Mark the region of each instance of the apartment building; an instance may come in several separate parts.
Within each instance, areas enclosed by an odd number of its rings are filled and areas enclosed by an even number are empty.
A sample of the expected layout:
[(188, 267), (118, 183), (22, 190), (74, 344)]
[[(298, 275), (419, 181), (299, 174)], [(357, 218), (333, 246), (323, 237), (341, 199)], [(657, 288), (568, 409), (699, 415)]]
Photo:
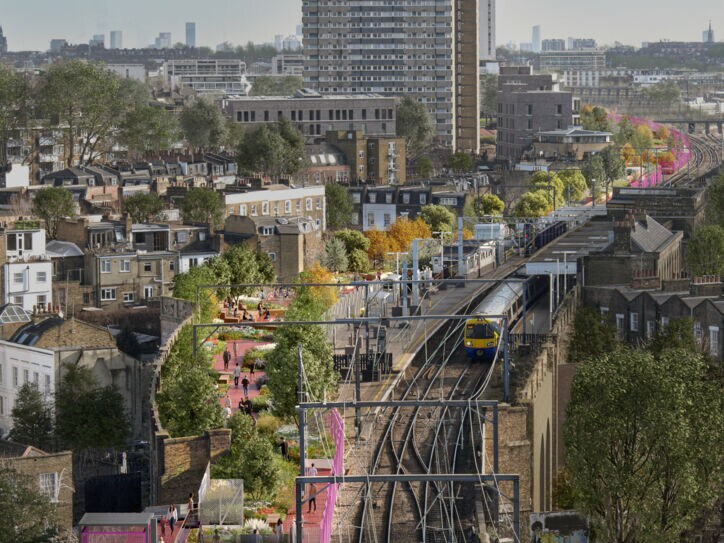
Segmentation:
[(355, 130), (369, 135), (392, 136), (396, 135), (396, 99), (372, 93), (353, 95), (329, 95), (303, 89), (288, 97), (270, 96), (240, 96), (222, 100), (222, 109), (226, 117), (246, 127), (270, 123), (285, 118), (293, 123), (308, 140), (323, 136), (328, 131)]
[(45, 230), (39, 227), (28, 227), (18, 222), (12, 229), (5, 232), (5, 262), (3, 266), (3, 281), (4, 303), (12, 303), (21, 307), (29, 312), (45, 310), (46, 306), (52, 302), (52, 266), (50, 258), (46, 255), (45, 238)]
[(234, 215), (253, 217), (283, 217), (287, 218), (296, 217), (303, 217), (313, 220), (323, 233), (326, 229), (326, 203), (324, 186), (312, 186), (297, 188), (291, 188), (284, 185), (267, 185), (264, 189), (246, 192), (226, 193), (223, 197), (227, 217)]
[(272, 57), (271, 61), (272, 71), (272, 75), (279, 76), (303, 76), (304, 68), (304, 56), (300, 54), (282, 54)]
[(331, 131), (326, 134), (327, 143), (341, 150), (350, 169), (350, 173), (352, 181), (362, 181), (378, 185), (397, 184), (404, 184), (406, 180), (406, 144), (404, 138), (392, 137), (367, 137), (360, 131), (349, 131), (337, 132)]
[(571, 92), (560, 91), (557, 81), (551, 74), (532, 74), (530, 66), (520, 67), (501, 67), (498, 82), (498, 108), (497, 159), (512, 165), (520, 160), (524, 152), (532, 151), (532, 146), (536, 133), (543, 131), (562, 130), (574, 124), (573, 97)]
[(228, 95), (238, 94), (242, 95), (247, 94), (251, 87), (245, 76), (246, 64), (238, 59), (176, 59), (165, 61), (163, 67), (166, 83), (171, 88), (186, 87), (192, 89), (199, 94), (205, 94), (212, 93)]
[(605, 53), (597, 50), (570, 50), (566, 51), (547, 51), (540, 54), (539, 59), (539, 69), (543, 72), (563, 72), (567, 70), (601, 70), (605, 69)]
[(479, 83), (478, 78), (479, 48), (479, 13), (477, 0), (432, 0), (422, 3), (413, 2), (399, 3), (370, 2), (363, 0), (307, 0), (302, 4), (303, 44), (305, 59), (304, 84), (323, 93), (377, 93), (389, 96), (410, 96), (425, 105), (436, 128), (437, 137), (440, 143), (455, 150), (477, 152), (479, 148)]

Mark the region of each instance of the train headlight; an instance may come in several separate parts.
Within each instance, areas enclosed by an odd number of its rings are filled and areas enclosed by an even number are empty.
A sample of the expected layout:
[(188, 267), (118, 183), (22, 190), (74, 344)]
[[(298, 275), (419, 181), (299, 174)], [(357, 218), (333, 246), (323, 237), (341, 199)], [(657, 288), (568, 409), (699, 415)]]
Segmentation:
[(469, 340), (465, 342), (465, 345), (468, 346), (472, 346), (472, 341), (469, 341)]
[(495, 346), (495, 342), (488, 342), (487, 345), (488, 347), (492, 347)]

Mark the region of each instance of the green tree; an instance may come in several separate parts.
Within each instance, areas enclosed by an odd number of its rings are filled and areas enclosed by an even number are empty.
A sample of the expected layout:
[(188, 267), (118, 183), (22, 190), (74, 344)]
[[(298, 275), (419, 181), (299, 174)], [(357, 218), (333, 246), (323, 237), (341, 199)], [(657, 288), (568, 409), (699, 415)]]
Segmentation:
[(207, 224), (213, 233), (217, 225), (220, 225), (224, 217), (224, 206), (220, 194), (213, 189), (200, 187), (194, 187), (189, 189), (181, 203), (180, 208), (180, 212), (184, 221)]
[(673, 319), (662, 329), (658, 330), (651, 342), (649, 349), (655, 356), (659, 356), (664, 350), (676, 349), (685, 350), (692, 353), (697, 353), (702, 351), (701, 346), (696, 340), (694, 333), (694, 321), (690, 318)]
[(608, 119), (608, 115), (605, 109), (599, 106), (583, 106), (581, 110), (581, 124), (584, 129), (588, 130), (610, 132), (610, 125)]
[(551, 207), (557, 207), (566, 199), (566, 192), (563, 181), (555, 172), (536, 171), (530, 178), (529, 185), (531, 191), (545, 191)]
[(633, 130), (634, 128), (631, 122), (629, 117), (623, 116), (618, 123), (616, 132), (614, 135), (614, 140), (617, 146), (621, 147), (628, 143), (630, 143), (633, 136)]
[(204, 99), (198, 99), (191, 104), (185, 107), (181, 113), (180, 118), (180, 125), (184, 136), (190, 145), (198, 150), (202, 150), (218, 146), (224, 137), (224, 120), (218, 107), (211, 101)]
[(4, 141), (7, 132), (11, 130), (18, 125), (24, 113), (29, 95), (29, 87), (25, 80), (18, 74), (4, 66), (0, 66), (0, 140)]
[[(197, 303), (197, 298), (200, 305), (198, 309), (200, 318), (202, 322), (210, 322), (216, 315), (216, 301), (209, 295), (209, 290), (199, 290), (200, 285), (212, 285), (230, 281), (230, 269), (225, 281), (221, 280), (211, 265), (206, 264), (191, 269), (187, 272), (182, 273), (175, 276), (174, 280), (173, 297), (183, 299)], [(224, 266), (229, 267), (227, 261), (217, 257), (218, 260), (223, 260), (224, 264), (215, 263), (214, 266)]]
[(724, 228), (724, 171), (719, 176), (715, 177), (710, 183), (706, 192), (706, 216), (708, 224), (715, 224)]
[(8, 520), (6, 528), (0, 533), (0, 543), (44, 543), (54, 541), (58, 533), (55, 507), (48, 496), (40, 492), (38, 485), (38, 479), (17, 471), (9, 466), (0, 464), (0, 507), (4, 515)]
[(123, 205), (126, 211), (131, 217), (133, 223), (147, 223), (158, 219), (159, 216), (165, 207), (164, 201), (154, 192), (148, 193), (138, 193), (128, 197), (123, 200)]
[[(233, 284), (263, 284), (268, 277), (263, 275), (259, 268), (259, 261), (257, 258), (257, 253), (252, 251), (246, 244), (237, 244), (226, 250), (221, 256), (227, 261), (231, 273), (229, 281)], [(230, 294), (235, 297), (250, 294), (256, 289), (252, 287), (233, 287)]]
[(438, 232), (442, 231), (451, 232), (455, 229), (456, 217), (454, 213), (444, 206), (433, 204), (429, 204), (422, 207), (419, 215), (427, 225), (428, 224), (432, 232)]
[(544, 190), (537, 190), (524, 193), (514, 207), (513, 215), (523, 218), (529, 218), (542, 217), (547, 214), (549, 207), (549, 202), (547, 192)]
[(267, 437), (262, 435), (255, 429), (251, 417), (238, 411), (229, 420), (227, 425), (232, 431), (230, 451), (228, 455), (222, 456), (212, 468), (214, 478), (244, 479), (244, 491), (249, 493), (255, 499), (272, 498), (278, 485), (280, 473), (271, 442)]
[(603, 169), (606, 181), (610, 183), (625, 176), (625, 164), (621, 156), (621, 149), (614, 145), (608, 145), (600, 154), (603, 164)]
[(151, 151), (158, 152), (165, 149), (169, 149), (174, 142), (178, 138), (179, 132), (178, 120), (175, 116), (163, 108), (145, 104), (141, 104), (127, 113), (120, 123), (116, 137), (119, 143), (127, 147), (129, 156), (138, 156)]
[(558, 178), (561, 180), (563, 189), (562, 199), (572, 202), (574, 202), (582, 200), (587, 190), (587, 185), (586, 180), (580, 170), (562, 170), (557, 173)]
[(357, 230), (343, 229), (334, 233), (334, 239), (338, 239), (344, 244), (347, 256), (350, 257), (355, 250), (359, 250), (366, 252), (369, 248), (370, 244), (370, 240)]
[(276, 279), (276, 275), (275, 268), (270, 256), (265, 252), (258, 250), (255, 254), (255, 259), (261, 283), (269, 284), (274, 283)]
[(631, 143), (632, 147), (639, 153), (645, 150), (653, 148), (654, 138), (652, 130), (647, 125), (639, 125), (634, 127), (629, 143)]
[(597, 309), (588, 307), (582, 307), (577, 310), (574, 323), (573, 336), (569, 346), (568, 359), (569, 363), (587, 362), (594, 358), (617, 350), (618, 346), (615, 327), (603, 320), (601, 315)]
[(63, 366), (64, 372), (55, 398), (56, 416), (56, 435), (62, 446), (78, 451), (96, 448), (123, 447), (130, 435), (130, 424), (122, 396), (114, 386), (101, 387), (88, 368), (68, 363)]
[(672, 80), (665, 80), (643, 89), (643, 93), (646, 99), (661, 110), (668, 110), (681, 101), (681, 92), (676, 82)]
[(712, 380), (702, 356), (683, 350), (667, 350), (657, 357), (642, 350), (624, 350), (605, 355), (579, 367), (573, 382), (564, 431), (566, 463), (571, 475), (571, 486), (580, 510), (591, 517), (600, 540), (619, 543), (638, 542), (678, 542), (681, 532), (690, 526), (701, 510), (711, 507), (720, 495), (722, 484), (724, 414), (720, 384)]
[(687, 248), (687, 262), (690, 272), (695, 276), (709, 275), (720, 276), (724, 274), (724, 228), (717, 225), (710, 225), (697, 228), (694, 232), (689, 241)]
[(370, 267), (369, 257), (367, 252), (361, 249), (355, 249), (349, 254), (348, 259), (348, 269), (354, 272), (363, 273), (368, 271)]
[(448, 162), (448, 167), (457, 173), (463, 173), (468, 172), (472, 169), (473, 165), (473, 159), (469, 154), (461, 152), (456, 153), (452, 154)]
[(346, 187), (336, 183), (330, 183), (325, 186), (326, 212), (326, 221), (328, 229), (337, 229), (346, 227), (350, 224), (352, 215), (353, 207), (352, 199)]
[(251, 174), (261, 172), (273, 178), (278, 178), (285, 175), (294, 175), (304, 166), (306, 155), (303, 137), (295, 126), (285, 118), (274, 125), (263, 124), (246, 132), (237, 148), (237, 160), (240, 170)]
[(327, 244), (325, 250), (324, 260), (323, 264), (329, 269), (336, 272), (345, 272), (348, 268), (348, 259), (345, 246), (342, 240), (333, 237)]
[(59, 187), (45, 187), (36, 192), (32, 204), (33, 214), (44, 221), (48, 240), (56, 239), (58, 224), (61, 218), (68, 217), (72, 218), (75, 214), (75, 206), (72, 195), (69, 191)]
[(479, 196), (470, 198), (466, 203), (464, 211), (464, 215), (467, 217), (477, 217), (485, 215), (502, 215), (505, 207), (504, 202), (497, 196), (493, 194), (487, 193)]
[(20, 387), (11, 414), (13, 422), (13, 427), (9, 435), (10, 439), (19, 443), (30, 445), (46, 451), (52, 448), (54, 437), (54, 425), (52, 407), (48, 402), (36, 383), (27, 382)]
[[(75, 163), (77, 147), (79, 162), (87, 164), (92, 162), (113, 144), (115, 131), (122, 122), (125, 114), (140, 106), (143, 99), (148, 97), (148, 89), (137, 82), (130, 80), (123, 80), (103, 67), (77, 60), (52, 65), (46, 74), (39, 95), (41, 108), (57, 127), (64, 131), (65, 138), (66, 166), (71, 167)], [(80, 137), (78, 146), (75, 138)]]
[(429, 145), (432, 140), (434, 130), (427, 110), (424, 105), (408, 95), (401, 100), (396, 109), (396, 124), (397, 136), (405, 138), (409, 158), (412, 158), (419, 154)]
[[(326, 333), (320, 325), (291, 325), (277, 328), (274, 334), (275, 347), (266, 358), (267, 364), (266, 369), (269, 380), (268, 384), (272, 402), (272, 409), (274, 414), (284, 419), (297, 421), (296, 405), (298, 404), (298, 345), (302, 344), (303, 384), (309, 402), (335, 398), (339, 377), (334, 369), (332, 357), (333, 350)], [(290, 321), (316, 320), (320, 317), (322, 308), (319, 303), (306, 295), (293, 300), (285, 318)]]
[(481, 76), (481, 109), (485, 118), (495, 118), (497, 115), (497, 103), (498, 81), (498, 76), (494, 74), (485, 74)]
[(432, 176), (433, 170), (433, 163), (431, 158), (426, 155), (422, 155), (415, 163), (415, 172), (418, 177), (423, 178), (428, 178)]
[(597, 198), (601, 193), (605, 182), (606, 176), (603, 159), (598, 155), (591, 155), (584, 164), (582, 169), (582, 173), (586, 180), (587, 185), (591, 188), (591, 194), (592, 198)]
[(298, 90), (303, 89), (303, 82), (301, 77), (297, 76), (285, 76), (281, 77), (271, 76), (258, 76), (254, 78), (250, 95), (255, 96), (292, 96)]

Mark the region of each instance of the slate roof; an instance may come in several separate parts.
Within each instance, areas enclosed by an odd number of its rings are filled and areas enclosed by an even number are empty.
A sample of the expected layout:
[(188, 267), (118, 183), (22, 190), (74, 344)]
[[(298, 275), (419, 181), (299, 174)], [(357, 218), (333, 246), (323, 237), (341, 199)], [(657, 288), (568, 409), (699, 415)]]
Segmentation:
[(631, 239), (633, 243), (633, 248), (637, 249), (643, 252), (659, 252), (675, 239), (676, 235), (648, 215), (645, 222), (641, 221), (636, 221), (634, 229), (631, 234)]

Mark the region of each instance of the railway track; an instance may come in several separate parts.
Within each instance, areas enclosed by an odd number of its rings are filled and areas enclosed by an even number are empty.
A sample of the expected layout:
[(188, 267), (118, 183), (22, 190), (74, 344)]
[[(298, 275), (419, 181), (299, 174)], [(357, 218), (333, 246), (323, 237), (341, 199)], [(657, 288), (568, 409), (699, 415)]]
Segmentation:
[(697, 180), (703, 175), (708, 173), (720, 165), (721, 159), (722, 145), (720, 137), (714, 134), (698, 135), (691, 134), (689, 137), (691, 144), (691, 155), (686, 167), (682, 168), (667, 178), (665, 182), (666, 186), (689, 186), (698, 185)]
[[(367, 485), (360, 514), (356, 524), (359, 528), (356, 540), (360, 543), (374, 543), (388, 541), (465, 541), (460, 530), (463, 523), (451, 501), (455, 499), (455, 485), (439, 483), (398, 483), (389, 485), (375, 484)], [(378, 444), (371, 466), (371, 473), (445, 473), (454, 471), (458, 456), (457, 446), (466, 414), (443, 408), (404, 408), (390, 408), (383, 414), (389, 418)], [(399, 399), (475, 399), (480, 395), (490, 380), (495, 364), (471, 364), (465, 357), (462, 341), (464, 321), (452, 321), (439, 330), (435, 351), (421, 364), (395, 397)], [(475, 300), (471, 300), (463, 312), (468, 313), (474, 306)]]

